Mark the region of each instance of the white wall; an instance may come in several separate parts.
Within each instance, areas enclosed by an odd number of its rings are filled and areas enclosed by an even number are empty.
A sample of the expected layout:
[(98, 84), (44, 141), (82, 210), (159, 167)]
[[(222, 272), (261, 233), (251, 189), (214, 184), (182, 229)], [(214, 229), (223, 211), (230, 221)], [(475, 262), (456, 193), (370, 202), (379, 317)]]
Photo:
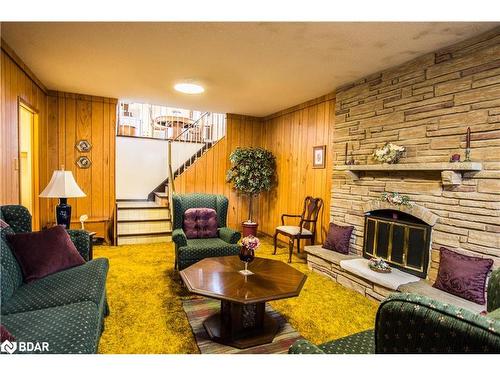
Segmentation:
[[(167, 171), (168, 165), (167, 150), (168, 146), (167, 141), (143, 138), (122, 137), (118, 136), (116, 139), (116, 199), (146, 199), (149, 193), (167, 178)], [(204, 146), (200, 143), (174, 142), (172, 146), (172, 154), (173, 172), (194, 154)]]

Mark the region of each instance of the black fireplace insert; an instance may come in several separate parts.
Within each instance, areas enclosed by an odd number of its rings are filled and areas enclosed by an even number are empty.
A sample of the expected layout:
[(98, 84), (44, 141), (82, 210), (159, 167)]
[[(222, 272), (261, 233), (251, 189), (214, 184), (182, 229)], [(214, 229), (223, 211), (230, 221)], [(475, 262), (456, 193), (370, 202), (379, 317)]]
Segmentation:
[(426, 278), (429, 259), (431, 233), (432, 227), (421, 220), (415, 217), (397, 210), (378, 210), (369, 212), (365, 216), (363, 255), (366, 258), (382, 258), (393, 267), (397, 268), (421, 278)]

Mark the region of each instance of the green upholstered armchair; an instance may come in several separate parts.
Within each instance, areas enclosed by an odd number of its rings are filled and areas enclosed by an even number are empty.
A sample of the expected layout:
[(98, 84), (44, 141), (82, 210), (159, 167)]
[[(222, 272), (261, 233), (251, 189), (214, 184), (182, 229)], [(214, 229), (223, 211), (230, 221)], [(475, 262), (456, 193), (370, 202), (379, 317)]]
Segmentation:
[[(173, 203), (173, 226), (172, 239), (175, 244), (175, 265), (176, 269), (181, 270), (205, 258), (210, 257), (237, 255), (239, 252), (238, 242), (241, 237), (240, 233), (227, 227), (228, 199), (222, 195), (200, 194), (199, 193), (182, 195), (176, 194), (172, 195)], [(218, 238), (191, 239), (187, 239), (183, 229), (184, 212), (190, 208), (211, 208), (215, 210), (217, 214), (218, 228)]]
[[(5, 205), (0, 207), (0, 219), (1, 219), (8, 223), (15, 233), (23, 233), (32, 231), (32, 219), (31, 215), (26, 207), (19, 205)], [(91, 240), (89, 235), (86, 231), (80, 230), (70, 230), (68, 232), (72, 241), (80, 254), (87, 262), (90, 256)]]
[(306, 340), (299, 340), (292, 345), (289, 350), (289, 354), (351, 354), (374, 353), (500, 353), (500, 269), (493, 272), (488, 285), (488, 314), (484, 316), (449, 304), (445, 304), (427, 297), (414, 294), (400, 293), (393, 294), (381, 303), (376, 318), (375, 330), (367, 331), (315, 346)]

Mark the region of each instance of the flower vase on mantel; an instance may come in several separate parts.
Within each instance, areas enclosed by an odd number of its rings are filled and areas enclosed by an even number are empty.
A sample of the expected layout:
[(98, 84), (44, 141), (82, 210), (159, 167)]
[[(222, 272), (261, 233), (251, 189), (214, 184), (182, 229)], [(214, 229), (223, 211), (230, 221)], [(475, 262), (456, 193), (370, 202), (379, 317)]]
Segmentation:
[(372, 156), (374, 160), (384, 164), (397, 164), (403, 155), (405, 151), (405, 147), (396, 145), (391, 143), (386, 143), (382, 148), (377, 149), (373, 152)]

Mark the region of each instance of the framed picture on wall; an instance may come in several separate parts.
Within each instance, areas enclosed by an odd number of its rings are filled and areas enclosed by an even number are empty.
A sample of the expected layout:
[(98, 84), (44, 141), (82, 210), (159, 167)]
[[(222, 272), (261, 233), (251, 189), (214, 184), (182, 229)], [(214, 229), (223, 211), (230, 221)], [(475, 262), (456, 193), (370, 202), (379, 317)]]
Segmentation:
[(319, 169), (321, 168), (325, 168), (326, 162), (326, 145), (321, 145), (323, 146), (314, 146), (313, 149), (313, 166), (311, 167)]

